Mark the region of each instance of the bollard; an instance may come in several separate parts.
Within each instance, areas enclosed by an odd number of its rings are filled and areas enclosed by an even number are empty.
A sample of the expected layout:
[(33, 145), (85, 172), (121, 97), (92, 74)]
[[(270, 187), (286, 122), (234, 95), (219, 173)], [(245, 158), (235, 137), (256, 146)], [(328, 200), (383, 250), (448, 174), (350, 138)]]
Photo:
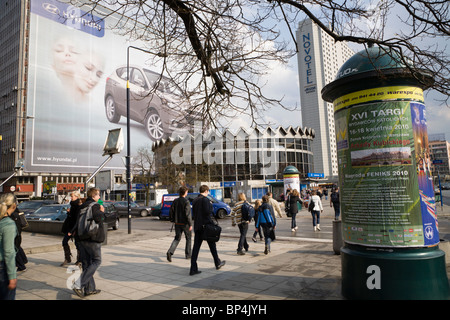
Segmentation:
[(344, 244), (342, 236), (342, 231), (341, 220), (333, 220), (332, 230), (333, 232), (333, 250), (336, 255), (340, 255), (341, 253), (341, 248), (342, 248)]

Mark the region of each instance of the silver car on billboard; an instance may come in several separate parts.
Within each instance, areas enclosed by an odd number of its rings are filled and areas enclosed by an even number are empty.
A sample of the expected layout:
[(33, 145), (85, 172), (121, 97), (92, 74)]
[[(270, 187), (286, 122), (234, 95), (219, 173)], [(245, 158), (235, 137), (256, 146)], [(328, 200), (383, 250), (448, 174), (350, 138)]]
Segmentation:
[[(191, 110), (188, 101), (184, 99), (179, 90), (172, 84), (168, 78), (164, 77), (159, 74), (148, 69), (137, 66), (129, 66), (129, 72), (130, 94), (130, 119), (142, 123), (149, 137), (154, 141), (169, 137), (174, 132), (182, 134), (188, 132), (193, 132), (194, 124), (201, 120), (200, 114)], [(126, 94), (127, 66), (120, 66), (106, 79), (105, 96), (105, 109), (107, 120), (113, 123), (118, 123), (121, 117), (127, 115)]]

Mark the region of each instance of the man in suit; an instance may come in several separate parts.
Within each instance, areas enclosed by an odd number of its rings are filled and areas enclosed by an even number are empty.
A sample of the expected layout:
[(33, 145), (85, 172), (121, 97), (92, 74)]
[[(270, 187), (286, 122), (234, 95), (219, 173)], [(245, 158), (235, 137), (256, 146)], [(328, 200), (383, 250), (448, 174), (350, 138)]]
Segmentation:
[[(211, 216), (213, 213), (213, 209), (212, 205), (210, 201), (207, 197), (209, 190), (208, 186), (202, 185), (199, 190), (200, 194), (197, 198), (193, 200), (192, 206), (194, 222), (194, 230), (195, 234), (191, 260), (190, 275), (194, 275), (202, 272), (198, 270), (197, 261), (198, 255), (203, 241), (203, 237), (204, 231), (203, 226), (207, 224), (213, 224)], [(225, 265), (225, 261), (221, 261), (218, 256), (216, 245), (215, 241), (207, 241), (217, 270)]]

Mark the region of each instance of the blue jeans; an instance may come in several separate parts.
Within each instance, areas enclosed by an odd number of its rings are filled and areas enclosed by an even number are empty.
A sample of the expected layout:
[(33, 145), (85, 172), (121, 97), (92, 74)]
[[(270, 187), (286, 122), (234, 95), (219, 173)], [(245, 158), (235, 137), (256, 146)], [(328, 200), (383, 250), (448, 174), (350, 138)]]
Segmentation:
[(84, 289), (86, 293), (87, 292), (91, 292), (96, 289), (95, 282), (93, 277), (96, 271), (101, 263), (101, 243), (86, 241), (80, 241), (79, 246), (80, 253), (82, 266), (82, 273), (80, 277), (80, 289)]
[(261, 225), (264, 235), (265, 240), (265, 244), (270, 250), (270, 245), (272, 240), (270, 236), (271, 228), (272, 230), (272, 225), (270, 224), (265, 223), (261, 223)]
[(0, 300), (15, 300), (16, 290), (17, 289), (10, 290), (8, 289), (9, 281), (7, 273), (6, 265), (4, 261), (0, 261)]
[(298, 213), (291, 213), (291, 219), (292, 217), (291, 224), (291, 229), (294, 229), (296, 226), (296, 214)]
[(313, 226), (317, 226), (315, 225), (320, 224), (320, 211), (316, 211), (314, 210), (312, 211), (311, 211), (313, 222)]

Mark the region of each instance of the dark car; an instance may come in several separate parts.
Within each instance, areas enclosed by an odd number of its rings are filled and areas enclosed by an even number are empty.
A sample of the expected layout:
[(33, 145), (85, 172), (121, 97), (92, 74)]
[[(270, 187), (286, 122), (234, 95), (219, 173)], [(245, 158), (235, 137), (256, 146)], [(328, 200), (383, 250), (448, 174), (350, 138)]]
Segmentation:
[(29, 214), (26, 216), (27, 220), (33, 221), (37, 220), (42, 221), (64, 221), (67, 216), (67, 212), (70, 207), (70, 204), (52, 204), (50, 205), (45, 205), (41, 207), (34, 212)]
[(53, 204), (57, 204), (57, 202), (53, 200), (28, 200), (30, 201), (25, 201), (21, 202), (18, 206), (19, 211), (24, 213), (25, 215), (26, 216), (34, 212), (41, 207), (45, 205)]
[[(143, 217), (144, 217), (148, 216), (151, 212), (151, 207), (145, 206), (141, 206), (134, 202), (130, 202), (131, 214), (132, 215), (137, 215)], [(119, 214), (119, 216), (127, 216), (128, 212), (128, 205), (127, 201), (115, 201), (117, 202), (112, 202), (117, 210)]]
[(155, 216), (160, 217), (162, 205), (161, 203), (160, 203), (156, 205), (151, 207), (151, 216)]
[(113, 228), (111, 229), (115, 230), (119, 229), (119, 221), (120, 217), (118, 211), (112, 202), (104, 202), (103, 205), (105, 209), (104, 214), (105, 212), (105, 219), (104, 223), (106, 223), (108, 228)]
[[(199, 115), (190, 110), (190, 105), (173, 83), (167, 78), (148, 69), (136, 66), (129, 66), (129, 73), (130, 103), (130, 119), (143, 124), (148, 135), (153, 141), (159, 141), (160, 139), (169, 137), (174, 131), (182, 134), (193, 130), (194, 122), (201, 119)], [(106, 116), (109, 122), (118, 123), (122, 116), (127, 117), (127, 82), (127, 66), (120, 66), (106, 79), (105, 94), (104, 100)]]

